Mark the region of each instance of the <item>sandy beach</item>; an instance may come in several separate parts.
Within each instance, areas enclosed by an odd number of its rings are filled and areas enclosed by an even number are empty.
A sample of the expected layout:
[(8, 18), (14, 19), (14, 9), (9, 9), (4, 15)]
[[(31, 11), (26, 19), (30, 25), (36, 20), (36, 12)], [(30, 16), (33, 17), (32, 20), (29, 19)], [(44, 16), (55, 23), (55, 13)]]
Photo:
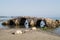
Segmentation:
[(22, 34), (17, 34), (13, 35), (12, 32), (16, 31), (18, 29), (0, 29), (0, 40), (60, 40), (60, 37), (58, 36), (49, 34), (45, 32), (39, 31), (33, 31), (33, 30), (26, 32)]

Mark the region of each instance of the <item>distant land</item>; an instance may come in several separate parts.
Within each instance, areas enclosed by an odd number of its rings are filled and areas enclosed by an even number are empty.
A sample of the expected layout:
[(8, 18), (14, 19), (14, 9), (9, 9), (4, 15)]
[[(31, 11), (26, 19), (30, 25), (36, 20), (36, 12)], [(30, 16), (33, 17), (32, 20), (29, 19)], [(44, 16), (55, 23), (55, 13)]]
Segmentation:
[[(0, 16), (0, 18), (13, 18), (18, 17), (20, 16)], [(60, 17), (45, 17), (47, 18), (58, 19), (60, 20)]]

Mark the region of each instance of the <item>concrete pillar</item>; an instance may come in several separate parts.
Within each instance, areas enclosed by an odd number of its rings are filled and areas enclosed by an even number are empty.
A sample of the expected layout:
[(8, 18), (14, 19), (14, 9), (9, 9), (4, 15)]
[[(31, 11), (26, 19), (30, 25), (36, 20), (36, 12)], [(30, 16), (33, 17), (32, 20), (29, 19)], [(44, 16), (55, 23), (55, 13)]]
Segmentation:
[(35, 25), (33, 18), (30, 22), (30, 24), (33, 28)]

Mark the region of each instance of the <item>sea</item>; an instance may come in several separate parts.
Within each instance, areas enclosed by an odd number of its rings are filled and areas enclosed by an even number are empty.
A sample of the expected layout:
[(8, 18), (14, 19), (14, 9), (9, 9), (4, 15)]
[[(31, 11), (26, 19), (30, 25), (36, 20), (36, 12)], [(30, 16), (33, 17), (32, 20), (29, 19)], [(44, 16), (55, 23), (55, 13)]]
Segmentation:
[[(3, 26), (2, 23), (3, 22), (8, 20), (11, 19), (15, 18), (17, 16), (0, 16), (0, 29), (8, 29), (10, 27), (8, 26)], [(59, 27), (57, 28), (56, 28), (49, 32), (56, 34), (60, 36), (60, 27)], [(52, 18), (54, 20), (58, 19), (59, 21), (60, 19), (60, 17), (49, 17)]]

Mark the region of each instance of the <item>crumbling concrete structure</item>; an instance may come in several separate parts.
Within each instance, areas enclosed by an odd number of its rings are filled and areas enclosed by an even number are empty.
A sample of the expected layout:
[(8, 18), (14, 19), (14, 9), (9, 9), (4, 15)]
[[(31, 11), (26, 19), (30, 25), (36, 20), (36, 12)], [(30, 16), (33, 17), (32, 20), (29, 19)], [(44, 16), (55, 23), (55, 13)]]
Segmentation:
[(59, 26), (60, 26), (60, 20), (54, 20), (50, 18), (41, 18), (33, 17), (26, 16), (22, 17), (19, 17), (8, 20), (7, 21), (2, 23), (2, 25), (8, 25), (13, 26), (11, 25), (20, 26), (24, 26), (25, 21), (27, 20), (29, 25), (29, 27), (34, 27), (34, 26), (38, 28), (39, 26), (40, 28), (40, 26), (41, 21), (44, 21), (45, 25), (43, 26), (50, 28), (55, 28)]

